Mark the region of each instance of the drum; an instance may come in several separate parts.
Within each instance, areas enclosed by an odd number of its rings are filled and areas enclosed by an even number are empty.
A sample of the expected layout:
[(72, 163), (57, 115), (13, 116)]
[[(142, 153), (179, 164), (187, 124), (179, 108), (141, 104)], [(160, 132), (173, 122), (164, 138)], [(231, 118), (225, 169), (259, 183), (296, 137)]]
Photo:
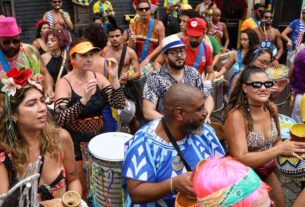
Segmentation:
[(136, 108), (135, 103), (132, 101), (128, 99), (126, 99), (126, 106), (121, 111), (119, 108), (118, 113), (120, 118), (120, 122), (121, 126), (127, 126), (133, 118), (135, 116)]
[(140, 69), (141, 74), (140, 79), (136, 81), (139, 85), (139, 87), (141, 91), (142, 92), (143, 92), (144, 86), (146, 82), (148, 76), (154, 69), (153, 64), (154, 63), (150, 62), (148, 64), (141, 68)]
[(286, 139), (290, 138), (290, 130), (293, 125), (296, 124), (295, 120), (294, 120), (291, 118), (285, 115), (281, 114), (279, 114), (279, 121), (281, 133), (281, 138), (285, 140)]
[(215, 69), (218, 71), (220, 71), (222, 67), (226, 64), (231, 54), (235, 52), (233, 51), (230, 51), (220, 54), (219, 60), (218, 61), (215, 65)]
[(212, 112), (217, 112), (222, 110), (224, 107), (224, 81), (223, 76), (218, 77), (220, 78), (214, 79), (212, 86), (213, 84), (213, 88), (211, 92), (211, 96), (213, 97), (215, 104), (214, 111)]
[(90, 191), (93, 196), (92, 202), (94, 207), (115, 206), (123, 206), (123, 194), (122, 183), (121, 170), (122, 164), (124, 157), (124, 144), (133, 136), (125, 133), (117, 132), (109, 132), (97, 136), (92, 139), (89, 143), (88, 148), (90, 156), (91, 166), (91, 170), (88, 172), (91, 172), (90, 179)]
[[(278, 64), (280, 65), (275, 65), (266, 69), (267, 74), (270, 79), (276, 82), (279, 81), (288, 77), (289, 68), (285, 65)], [(288, 98), (290, 94), (290, 87), (288, 83), (287, 85), (283, 91), (280, 94), (275, 101), (276, 104), (280, 106), (280, 105), (284, 105), (287, 101)]]

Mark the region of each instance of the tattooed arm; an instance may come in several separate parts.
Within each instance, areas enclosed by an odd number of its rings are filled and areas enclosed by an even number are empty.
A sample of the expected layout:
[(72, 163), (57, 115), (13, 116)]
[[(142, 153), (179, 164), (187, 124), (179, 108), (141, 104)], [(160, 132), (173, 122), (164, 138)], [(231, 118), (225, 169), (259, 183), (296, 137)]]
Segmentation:
[(69, 190), (75, 191), (82, 195), (82, 190), (80, 182), (77, 176), (76, 169), (76, 163), (74, 157), (74, 151), (72, 139), (70, 135), (66, 130), (62, 129), (60, 133), (61, 138), (62, 142), (62, 149), (64, 153), (63, 160), (64, 167), (66, 172), (66, 178), (67, 190), (71, 191)]

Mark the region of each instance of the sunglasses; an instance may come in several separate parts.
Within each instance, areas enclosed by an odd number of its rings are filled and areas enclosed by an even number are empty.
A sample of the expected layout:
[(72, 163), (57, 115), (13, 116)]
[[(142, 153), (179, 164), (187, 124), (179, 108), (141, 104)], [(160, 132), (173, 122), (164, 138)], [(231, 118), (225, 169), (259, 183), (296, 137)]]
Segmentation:
[(144, 12), (148, 11), (150, 8), (151, 7), (145, 7), (143, 8), (138, 8), (139, 11)]
[(58, 1), (51, 1), (55, 4), (57, 4), (58, 2), (58, 4), (63, 2), (60, 0)]
[(260, 89), (264, 84), (265, 88), (270, 88), (274, 86), (274, 82), (272, 81), (261, 82), (259, 81), (253, 81), (255, 82), (245, 83), (245, 84), (252, 87), (256, 89)]
[(273, 17), (271, 16), (264, 16), (265, 19), (273, 19)]
[(2, 41), (2, 44), (7, 46), (11, 44), (16, 45), (20, 44), (21, 40), (19, 39), (15, 39), (11, 40), (6, 40)]

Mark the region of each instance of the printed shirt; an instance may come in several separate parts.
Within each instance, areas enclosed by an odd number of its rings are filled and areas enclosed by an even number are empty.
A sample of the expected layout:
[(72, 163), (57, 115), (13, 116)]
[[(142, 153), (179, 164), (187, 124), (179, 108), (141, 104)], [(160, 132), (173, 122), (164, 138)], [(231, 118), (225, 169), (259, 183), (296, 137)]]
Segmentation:
[[(136, 37), (135, 50), (140, 62), (140, 57), (141, 57), (145, 42), (146, 41), (149, 27), (149, 23), (147, 26), (148, 27), (143, 27), (143, 24), (141, 18), (137, 18), (135, 22), (130, 25), (130, 29), (135, 35)], [(158, 47), (159, 43), (159, 32), (156, 28), (157, 24), (158, 24), (159, 20), (155, 20), (154, 25), (152, 31), (151, 37), (150, 37), (148, 46), (147, 55), (149, 55), (154, 49)]]
[[(197, 70), (201, 75), (204, 71), (204, 68), (207, 66), (211, 66), (213, 63), (213, 56), (211, 48), (206, 44), (204, 42), (206, 50), (203, 49), (201, 61), (199, 65)], [(190, 47), (188, 42), (188, 38), (184, 36), (183, 41), (183, 42), (186, 46), (186, 60), (185, 64), (192, 67), (196, 61), (196, 59), (200, 49), (200, 46), (198, 46), (195, 50)]]
[[(161, 119), (157, 119), (142, 127), (125, 145), (126, 152), (122, 172), (122, 177), (140, 181), (154, 183), (161, 182), (172, 177), (179, 175), (187, 171), (179, 157), (177, 158), (178, 153), (177, 152), (171, 143), (167, 142), (157, 135), (155, 131)], [(223, 157), (225, 153), (217, 137), (213, 128), (206, 123), (200, 135), (189, 134), (187, 137), (177, 143), (182, 153), (183, 157), (192, 169), (194, 169), (199, 161), (212, 157)], [(123, 183), (126, 197), (125, 200), (125, 207), (133, 206), (142, 207), (170, 207), (174, 206), (176, 194), (172, 194), (168, 195), (157, 201), (143, 204), (132, 204), (131, 200), (127, 192), (126, 183)]]
[[(106, 1), (103, 3), (99, 1), (98, 1), (94, 4), (93, 8), (93, 12), (96, 13), (97, 13), (101, 12), (104, 17), (105, 15), (105, 11), (113, 11), (113, 9), (112, 5), (110, 1)], [(107, 16), (106, 19), (106, 23), (109, 23), (109, 20)], [(101, 8), (102, 6), (103, 10), (101, 10)]]
[(292, 30), (290, 34), (290, 38), (292, 42), (293, 46), (292, 45), (292, 49), (295, 49), (296, 43), (297, 40), (302, 31), (305, 29), (305, 24), (302, 23), (301, 19), (296, 19), (292, 21), (288, 26), (288, 27)]
[[(165, 92), (173, 85), (177, 83), (178, 83), (170, 74), (168, 70), (167, 65), (166, 64), (161, 67), (159, 71), (155, 72), (155, 71), (150, 74), (145, 84), (143, 92), (143, 98), (155, 104), (156, 104), (156, 108), (159, 113), (163, 114), (163, 100)], [(183, 83), (191, 85), (196, 87), (201, 90), (204, 96), (206, 97), (210, 95), (210, 93), (206, 88), (203, 83), (201, 76), (194, 68), (185, 65), (184, 70), (184, 72)]]
[[(11, 69), (13, 68), (17, 68), (20, 70), (27, 69), (31, 69), (34, 74), (40, 73), (40, 69), (41, 67), (39, 59), (36, 55), (34, 50), (32, 46), (28, 44), (22, 43), (21, 42), (20, 49), (20, 50), (17, 58), (11, 61), (8, 60), (7, 62)], [(0, 61), (0, 71), (5, 71)]]
[[(179, 1), (181, 4), (188, 4), (188, 0), (180, 0), (182, 1), (178, 0), (164, 0), (164, 8), (168, 7), (169, 5), (173, 5), (178, 4)], [(178, 16), (177, 8), (179, 7), (174, 7), (177, 9), (173, 10), (170, 14), (167, 15), (171, 15), (175, 17), (179, 17)]]

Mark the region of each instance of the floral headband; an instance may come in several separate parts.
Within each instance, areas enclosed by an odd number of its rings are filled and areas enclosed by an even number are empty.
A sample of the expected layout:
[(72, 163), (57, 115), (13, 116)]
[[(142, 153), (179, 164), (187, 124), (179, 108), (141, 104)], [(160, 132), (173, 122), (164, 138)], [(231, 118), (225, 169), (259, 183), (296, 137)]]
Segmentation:
[(9, 144), (12, 148), (17, 143), (15, 139), (16, 139), (13, 123), (14, 123), (11, 116), (12, 115), (11, 106), (11, 101), (10, 97), (15, 95), (17, 90), (21, 89), (27, 85), (31, 85), (36, 87), (38, 90), (42, 91), (42, 87), (41, 83), (44, 79), (43, 75), (37, 74), (33, 75), (32, 70), (30, 69), (19, 70), (15, 68), (10, 69), (7, 73), (3, 72), (0, 73), (0, 86), (1, 92), (3, 92), (5, 96), (4, 97), (4, 108), (6, 115), (7, 113), (8, 119), (6, 125), (7, 129)]
[(258, 176), (254, 171), (254, 170), (250, 168), (246, 175), (242, 178), (238, 180), (238, 181), (227, 187), (219, 190), (203, 198), (198, 199), (198, 202), (199, 206), (206, 207), (228, 207), (233, 205), (239, 202), (250, 195), (252, 193), (259, 188), (259, 187), (262, 183), (261, 179)]

